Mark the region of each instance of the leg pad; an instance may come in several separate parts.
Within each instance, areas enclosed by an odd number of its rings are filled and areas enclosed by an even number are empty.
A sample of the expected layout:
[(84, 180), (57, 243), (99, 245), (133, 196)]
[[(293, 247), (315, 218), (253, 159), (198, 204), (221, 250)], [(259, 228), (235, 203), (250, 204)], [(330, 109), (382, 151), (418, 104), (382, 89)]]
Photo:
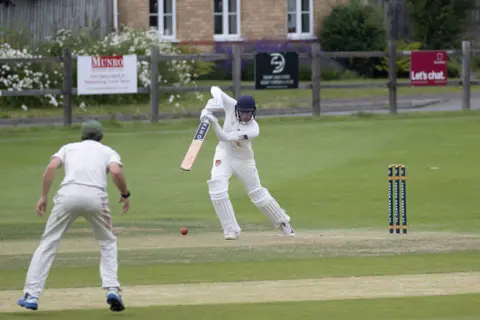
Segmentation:
[(222, 226), (224, 234), (230, 233), (234, 233), (239, 234), (241, 230), (240, 226), (239, 226), (234, 213), (233, 207), (229, 198), (228, 191), (228, 180), (208, 180), (209, 192), (211, 200), (217, 216)]
[(279, 227), (283, 223), (287, 223), (290, 221), (290, 217), (286, 213), (284, 209), (282, 209), (275, 199), (272, 197), (266, 188), (261, 187), (252, 191), (248, 194), (253, 204), (263, 212), (266, 217), (270, 220), (275, 227)]

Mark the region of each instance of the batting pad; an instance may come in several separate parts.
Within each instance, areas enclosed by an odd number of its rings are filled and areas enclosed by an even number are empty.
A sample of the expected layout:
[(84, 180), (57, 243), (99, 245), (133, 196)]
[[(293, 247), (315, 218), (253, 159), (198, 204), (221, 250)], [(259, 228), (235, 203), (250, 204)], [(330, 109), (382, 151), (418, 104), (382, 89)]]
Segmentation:
[(235, 216), (233, 207), (229, 198), (228, 191), (228, 181), (220, 180), (208, 180), (209, 192), (211, 200), (217, 216), (221, 224), (223, 230), (225, 234), (229, 232), (234, 232), (238, 234), (242, 231), (237, 221)]
[(266, 188), (261, 187), (252, 191), (248, 194), (253, 204), (261, 210), (267, 218), (269, 218), (272, 223), (275, 227), (279, 227), (281, 223), (288, 223), (290, 220), (290, 218), (277, 202), (270, 194)]

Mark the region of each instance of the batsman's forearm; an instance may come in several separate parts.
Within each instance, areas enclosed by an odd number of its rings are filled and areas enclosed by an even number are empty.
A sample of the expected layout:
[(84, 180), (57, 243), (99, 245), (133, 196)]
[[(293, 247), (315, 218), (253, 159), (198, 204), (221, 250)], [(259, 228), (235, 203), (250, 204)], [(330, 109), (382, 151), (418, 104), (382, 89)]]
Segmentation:
[(122, 194), (127, 194), (128, 192), (128, 188), (126, 182), (125, 176), (124, 176), (123, 172), (119, 172), (121, 173), (112, 174), (112, 178), (117, 188), (120, 192)]
[(220, 141), (226, 142), (239, 141), (243, 140), (252, 139), (258, 136), (258, 131), (256, 130), (244, 131), (235, 131), (227, 133), (226, 133), (218, 123), (219, 122), (214, 122), (213, 125), (216, 134)]
[(42, 182), (42, 197), (47, 197), (52, 184), (55, 177), (55, 169), (53, 168), (47, 168), (44, 174)]
[(212, 124), (215, 132), (220, 141), (221, 141), (225, 142), (229, 140), (228, 137), (228, 136), (224, 131), (218, 122), (213, 122)]

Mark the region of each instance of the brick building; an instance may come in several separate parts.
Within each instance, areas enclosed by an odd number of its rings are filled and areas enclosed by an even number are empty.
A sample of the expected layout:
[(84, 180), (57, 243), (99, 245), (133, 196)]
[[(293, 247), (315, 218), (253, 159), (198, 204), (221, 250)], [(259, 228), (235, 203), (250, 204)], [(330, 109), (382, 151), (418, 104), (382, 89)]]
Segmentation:
[(315, 39), (315, 30), (321, 19), (329, 13), (331, 7), (337, 3), (345, 2), (349, 0), (118, 0), (118, 21), (120, 25), (127, 25), (135, 28), (144, 29), (151, 27), (157, 27), (161, 38), (171, 41), (188, 44), (211, 44), (221, 42), (235, 42), (254, 41), (266, 39), (273, 40), (310, 40)]

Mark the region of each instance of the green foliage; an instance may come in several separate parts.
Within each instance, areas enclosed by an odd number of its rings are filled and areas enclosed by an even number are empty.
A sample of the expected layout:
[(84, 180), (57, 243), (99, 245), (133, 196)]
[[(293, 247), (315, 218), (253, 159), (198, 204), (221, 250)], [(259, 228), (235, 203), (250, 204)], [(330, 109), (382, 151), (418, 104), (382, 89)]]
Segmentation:
[(355, 72), (347, 69), (345, 70), (339, 70), (332, 68), (324, 70), (321, 71), (321, 80), (329, 81), (334, 80), (349, 80), (358, 79), (362, 78), (362, 76)]
[[(199, 79), (203, 76), (209, 74), (213, 72), (215, 67), (215, 62), (211, 61), (207, 61), (195, 60), (196, 61), (191, 61), (192, 65), (192, 72), (194, 76), (194, 78)], [(176, 47), (179, 51), (180, 54), (196, 54), (200, 52), (192, 46), (176, 46)]]
[(461, 76), (461, 72), (462, 68), (461, 58), (457, 57), (449, 57), (449, 59), (447, 65), (447, 73), (448, 77), (453, 78), (457, 78)]
[[(400, 77), (407, 75), (408, 76), (410, 69), (410, 57), (406, 56), (403, 57), (399, 57), (396, 62), (397, 71), (397, 75)], [(402, 41), (395, 47), (397, 47), (397, 51), (412, 51), (421, 50), (423, 46), (424, 45), (420, 42), (413, 42), (407, 43), (406, 41)]]
[[(338, 80), (357, 79), (361, 77), (359, 74), (354, 71), (351, 71), (347, 69), (343, 70), (344, 69), (326, 68), (321, 69), (320, 79), (326, 81), (333, 80)], [(311, 82), (311, 64), (300, 64), (299, 71), (299, 81), (306, 81)]]
[(299, 68), (299, 81), (311, 81), (311, 63), (300, 63)]
[[(374, 6), (362, 4), (360, 1), (354, 0), (347, 4), (340, 4), (333, 8), (329, 15), (325, 18), (317, 31), (317, 35), (321, 42), (322, 50), (331, 52), (338, 51), (382, 51), (386, 44), (386, 30), (383, 21), (383, 16)], [(371, 76), (374, 70), (374, 66), (378, 61), (378, 59), (352, 58), (339, 59), (339, 61), (349, 69), (354, 70), (363, 75)]]
[(424, 43), (426, 49), (451, 49), (458, 48), (462, 39), (461, 35), (469, 24), (471, 12), (476, 6), (476, 0), (443, 0), (439, 1), (425, 0), (406, 0), (410, 16), (414, 24), (414, 38)]
[(24, 25), (18, 25), (13, 28), (11, 27), (6, 27), (0, 28), (0, 43), (7, 43), (14, 48), (21, 49), (29, 49), (32, 45), (32, 39), (34, 36), (31, 30), (27, 29)]
[[(62, 72), (60, 64), (33, 63), (29, 62), (27, 63), (22, 63), (0, 64), (0, 90), (19, 91), (35, 89), (40, 89), (61, 88), (61, 78)], [(57, 107), (59, 103), (56, 97), (50, 94), (43, 96), (20, 96), (14, 97), (0, 96), (0, 107), (7, 108), (21, 108), (27, 111), (30, 106), (51, 105)], [(31, 59), (37, 56), (25, 49), (17, 49), (13, 48), (7, 43), (0, 44), (0, 58), (16, 58)]]
[[(410, 69), (410, 57), (407, 56), (403, 57), (398, 57), (396, 61), (397, 73), (397, 77), (408, 77)], [(408, 51), (421, 50), (423, 46), (422, 42), (417, 42), (398, 41), (396, 44), (396, 51)], [(389, 67), (389, 57), (384, 57), (379, 65), (376, 66), (377, 70), (384, 73), (388, 73)], [(384, 51), (388, 52), (388, 47), (386, 47)]]
[(385, 45), (385, 36), (386, 32), (383, 24), (382, 15), (372, 6), (363, 4), (355, 0), (348, 4), (340, 4), (333, 8), (329, 15), (325, 18), (321, 27), (318, 31), (318, 35), (321, 40), (323, 50), (328, 51), (367, 51), (382, 50)]
[(472, 56), (474, 57), (471, 57), (472, 67), (473, 71), (479, 76), (480, 66), (480, 57), (476, 56)]
[(40, 54), (50, 56), (62, 56), (64, 48), (70, 48), (74, 52), (86, 51), (90, 48), (94, 48), (102, 39), (99, 34), (88, 29), (80, 29), (76, 32), (72, 32), (71, 30), (61, 29), (56, 34), (49, 38), (38, 47), (36, 51)]

